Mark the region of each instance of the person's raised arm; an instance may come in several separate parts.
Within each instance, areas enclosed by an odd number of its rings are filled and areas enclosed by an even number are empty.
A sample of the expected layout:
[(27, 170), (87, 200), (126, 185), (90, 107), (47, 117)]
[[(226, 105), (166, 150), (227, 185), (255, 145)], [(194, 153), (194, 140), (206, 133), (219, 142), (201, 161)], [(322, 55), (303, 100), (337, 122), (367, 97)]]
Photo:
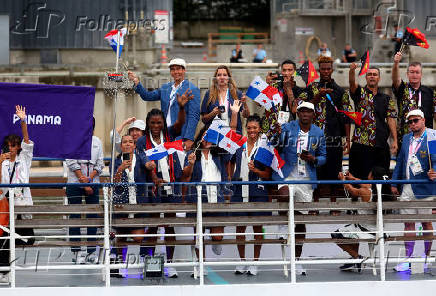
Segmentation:
[(128, 71), (128, 76), (129, 80), (133, 81), (134, 85), (134, 89), (140, 96), (144, 101), (156, 101), (160, 100), (161, 93), (161, 89), (159, 88), (152, 91), (147, 91), (140, 82), (138, 76), (131, 71)]
[(356, 83), (355, 75), (355, 71), (357, 67), (358, 66), (354, 63), (352, 63), (350, 64), (349, 77), (349, 82), (350, 94), (354, 94), (358, 86)]
[(192, 179), (191, 178), (193, 172), (193, 168), (196, 160), (196, 156), (195, 153), (192, 152), (192, 153), (188, 155), (187, 160), (187, 164), (183, 169), (181, 180), (181, 182), (188, 182)]
[(401, 60), (402, 56), (402, 54), (401, 52), (397, 52), (394, 57), (394, 61), (392, 69), (392, 81), (394, 90), (397, 90), (401, 83), (401, 79), (399, 71), (399, 64)]
[(177, 96), (177, 101), (179, 105), (179, 110), (178, 115), (176, 121), (171, 128), (172, 128), (172, 134), (173, 134), (177, 135), (181, 133), (182, 128), (185, 123), (186, 119), (186, 114), (185, 107), (188, 102), (194, 98), (192, 94), (191, 90), (187, 89), (183, 95), (181, 97), (178, 93)]
[(31, 144), (30, 143), (27, 126), (26, 121), (26, 108), (22, 106), (17, 105), (16, 108), (16, 115), (20, 118), (21, 124), (22, 133), (23, 137), (23, 141), (27, 144)]
[(250, 112), (247, 102), (245, 94), (242, 94), (240, 100), (243, 106), (242, 115), (244, 118), (248, 118), (250, 116)]

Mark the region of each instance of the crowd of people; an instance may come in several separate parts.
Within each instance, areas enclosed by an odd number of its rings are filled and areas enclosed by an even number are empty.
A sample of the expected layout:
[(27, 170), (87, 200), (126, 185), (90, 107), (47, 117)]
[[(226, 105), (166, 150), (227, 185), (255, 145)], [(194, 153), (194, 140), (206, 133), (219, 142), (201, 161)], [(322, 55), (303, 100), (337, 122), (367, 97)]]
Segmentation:
[[(398, 154), (393, 179), (413, 180), (418, 179), (436, 180), (436, 159), (427, 153), (427, 135), (435, 132), (432, 127), (436, 114), (436, 96), (433, 90), (421, 84), (422, 68), (421, 63), (411, 63), (407, 69), (408, 82), (400, 80), (398, 64), (402, 53), (396, 53), (392, 73), (393, 88), (397, 103), (379, 88), (380, 70), (370, 66), (365, 76), (367, 85), (357, 85), (355, 77), (356, 64), (351, 62), (349, 72), (349, 90), (340, 87), (331, 76), (334, 70), (332, 57), (321, 55), (318, 60), (320, 80), (304, 88), (297, 87), (295, 79), (296, 64), (290, 60), (282, 61), (279, 73), (269, 73), (264, 80), (277, 89), (284, 100), (277, 113), (267, 112), (261, 116), (251, 113), (245, 94), (240, 92), (228, 66), (219, 66), (215, 71), (212, 84), (201, 101), (199, 88), (186, 79), (187, 64), (183, 59), (175, 58), (168, 63), (172, 81), (154, 90), (146, 90), (135, 73), (129, 71), (128, 76), (134, 84), (134, 89), (144, 101), (160, 101), (161, 107), (148, 112), (145, 122), (133, 117), (126, 119), (112, 134), (118, 154), (113, 162), (115, 186), (113, 204), (178, 203), (196, 203), (199, 197), (203, 203), (245, 202), (268, 202), (274, 199), (287, 202), (291, 188), (296, 202), (313, 202), (325, 197), (333, 201), (344, 192), (364, 202), (370, 202), (375, 192), (371, 186), (363, 184), (359, 186), (291, 184), (276, 187), (258, 184), (222, 186), (207, 185), (188, 188), (166, 184), (173, 182), (235, 181), (352, 180), (383, 179), (389, 175), (390, 157)], [(66, 160), (69, 183), (84, 183), (83, 187), (67, 187), (68, 204), (89, 203), (98, 203), (98, 182), (104, 166), (101, 140), (93, 136), (90, 160)], [(0, 159), (2, 183), (28, 183), (33, 144), (29, 139), (25, 119), (25, 108), (17, 106), (16, 114), (21, 119), (22, 137), (11, 135), (5, 139)], [(222, 119), (234, 132), (247, 135), (247, 143), (232, 154), (205, 140), (204, 136), (213, 119)], [(285, 163), (281, 170), (283, 175), (254, 159), (261, 137), (272, 134), (276, 137), (276, 149)], [(392, 183), (391, 193), (400, 200), (428, 200), (436, 195), (434, 183), (399, 186)], [(145, 246), (154, 239), (145, 240), (140, 234), (156, 234), (157, 227), (118, 227), (116, 233), (140, 235), (134, 239), (141, 247), (141, 255), (152, 254), (154, 248)], [(178, 139), (183, 141), (184, 151), (178, 151), (158, 160), (149, 160), (144, 151)], [(29, 188), (16, 188), (15, 196), (16, 204), (32, 204)], [(85, 260), (80, 262), (77, 247), (72, 247), (77, 263), (95, 262), (95, 247), (89, 246)], [(235, 274), (258, 274), (257, 266), (236, 266)], [(351, 128), (355, 122), (338, 110), (349, 112), (356, 111), (362, 114), (361, 124)], [(214, 241), (223, 240), (224, 226), (209, 227)], [(357, 245), (341, 245), (354, 259), (359, 257)], [(3, 240), (0, 265), (7, 265), (7, 240)], [(240, 241), (244, 241), (246, 228), (240, 225), (236, 230)], [(234, 215), (267, 216), (272, 212), (248, 212)], [(349, 171), (343, 172), (342, 159), (349, 153)], [(245, 259), (245, 245), (240, 243), (237, 247), (241, 261)], [(260, 259), (261, 243), (254, 246), (254, 260)], [(413, 255), (413, 242), (406, 242), (407, 256)], [(305, 224), (296, 225), (296, 231), (304, 238)], [(174, 247), (167, 246), (167, 260), (172, 261)], [(133, 217), (159, 217), (161, 213), (149, 214), (140, 213)], [(213, 244), (212, 251), (218, 255), (223, 251), (219, 244)], [(278, 229), (282, 237), (286, 237), (289, 230), (283, 226)], [(174, 226), (167, 225), (164, 233), (175, 234)], [(168, 277), (177, 277), (176, 268), (169, 268)], [(422, 222), (425, 230), (432, 230), (431, 222)], [(152, 187), (128, 185), (133, 183), (150, 183)], [(70, 236), (79, 234), (79, 228), (70, 228)], [(262, 224), (254, 227), (255, 233), (262, 233)], [(96, 234), (96, 228), (88, 227), (88, 235)], [(405, 230), (414, 229), (414, 223), (406, 223)], [(372, 225), (361, 225), (362, 232), (368, 231)], [(296, 256), (300, 257), (303, 246), (297, 246)], [(347, 271), (357, 266), (345, 265), (340, 268)], [(196, 134), (200, 119), (205, 126)], [(303, 267), (297, 265), (298, 274), (305, 274)], [(7, 198), (7, 190), (1, 190), (1, 198)], [(132, 214), (117, 214), (116, 218), (125, 218)], [(226, 213), (206, 213), (210, 216), (220, 216)], [(431, 240), (426, 245), (426, 253), (431, 249)], [(316, 210), (297, 214), (318, 214)], [(7, 272), (3, 272), (2, 279), (8, 278)], [(255, 58), (260, 60), (263, 56), (258, 53)], [(405, 213), (416, 213), (413, 208)], [(262, 235), (256, 235), (254, 239), (261, 239)], [(331, 215), (341, 214), (332, 210)], [(176, 214), (164, 214), (169, 218)], [(176, 238), (166, 237), (169, 242)]]

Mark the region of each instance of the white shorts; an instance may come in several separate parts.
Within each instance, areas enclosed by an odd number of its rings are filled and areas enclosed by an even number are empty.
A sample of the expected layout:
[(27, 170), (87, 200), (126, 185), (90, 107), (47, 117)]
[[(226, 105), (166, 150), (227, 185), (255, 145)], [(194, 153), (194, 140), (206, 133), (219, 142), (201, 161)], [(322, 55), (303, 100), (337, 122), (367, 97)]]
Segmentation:
[[(424, 198), (418, 199), (416, 199), (412, 189), (411, 184), (404, 184), (403, 189), (401, 195), (398, 199), (398, 201), (433, 201), (434, 197), (432, 196)], [(432, 209), (430, 208), (420, 208), (416, 209), (400, 209), (400, 214), (432, 214)]]
[[(312, 202), (313, 200), (313, 189), (311, 184), (281, 184), (278, 186), (278, 190), (279, 189), (284, 186), (289, 186), (289, 190), (292, 186), (294, 189), (294, 202)], [(307, 214), (309, 212), (307, 211), (298, 211), (303, 214)]]

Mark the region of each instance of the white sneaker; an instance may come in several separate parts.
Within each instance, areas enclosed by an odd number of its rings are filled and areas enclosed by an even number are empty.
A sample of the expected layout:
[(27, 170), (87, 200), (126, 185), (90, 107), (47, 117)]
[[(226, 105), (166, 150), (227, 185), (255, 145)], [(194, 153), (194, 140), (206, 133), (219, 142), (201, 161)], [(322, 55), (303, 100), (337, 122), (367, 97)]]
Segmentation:
[(247, 266), (243, 265), (245, 266), (239, 265), (241, 266), (236, 266), (235, 270), (235, 274), (243, 274), (247, 272)]
[(222, 254), (222, 245), (218, 244), (213, 244), (212, 246), (212, 250), (214, 254), (219, 256), (220, 255)]
[(253, 265), (255, 266), (249, 266), (247, 272), (248, 275), (256, 276), (258, 272), (258, 270), (257, 266)]
[(75, 252), (71, 253), (73, 254), (72, 262), (76, 264), (85, 264), (86, 262), (86, 253), (79, 251), (80, 252)]
[(167, 277), (170, 278), (177, 278), (178, 276), (178, 274), (175, 268), (173, 267), (168, 267), (167, 270)]
[(278, 239), (287, 239), (288, 237), (288, 226), (286, 225), (278, 225), (278, 231), (276, 231), (280, 234), (277, 235)]
[(302, 265), (298, 264), (296, 266), (296, 274), (299, 275), (306, 275), (306, 269), (304, 269)]
[(9, 273), (5, 274), (0, 274), (0, 284), (9, 284), (10, 280), (9, 282)]
[[(200, 277), (200, 270), (199, 266), (196, 270), (195, 277), (198, 278)], [(205, 267), (204, 266), (203, 272), (203, 276), (207, 276), (208, 274), (207, 268)], [(194, 277), (194, 272), (192, 272), (191, 275), (191, 277)]]
[(406, 262), (401, 263), (397, 264), (394, 268), (395, 271), (400, 272), (406, 271), (410, 270), (410, 263)]
[(88, 253), (86, 257), (85, 260), (86, 258), (86, 263), (89, 264), (96, 264), (98, 263), (98, 259), (99, 259), (95, 252), (89, 254)]

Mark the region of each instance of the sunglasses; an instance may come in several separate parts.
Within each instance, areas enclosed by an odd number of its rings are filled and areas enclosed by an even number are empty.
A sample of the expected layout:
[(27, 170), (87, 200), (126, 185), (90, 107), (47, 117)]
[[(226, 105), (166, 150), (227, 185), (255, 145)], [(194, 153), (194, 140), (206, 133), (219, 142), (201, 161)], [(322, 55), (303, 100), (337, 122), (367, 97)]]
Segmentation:
[(419, 122), (421, 120), (419, 118), (415, 118), (415, 119), (408, 120), (407, 123), (407, 124), (411, 125), (409, 124), (415, 123), (415, 124)]

